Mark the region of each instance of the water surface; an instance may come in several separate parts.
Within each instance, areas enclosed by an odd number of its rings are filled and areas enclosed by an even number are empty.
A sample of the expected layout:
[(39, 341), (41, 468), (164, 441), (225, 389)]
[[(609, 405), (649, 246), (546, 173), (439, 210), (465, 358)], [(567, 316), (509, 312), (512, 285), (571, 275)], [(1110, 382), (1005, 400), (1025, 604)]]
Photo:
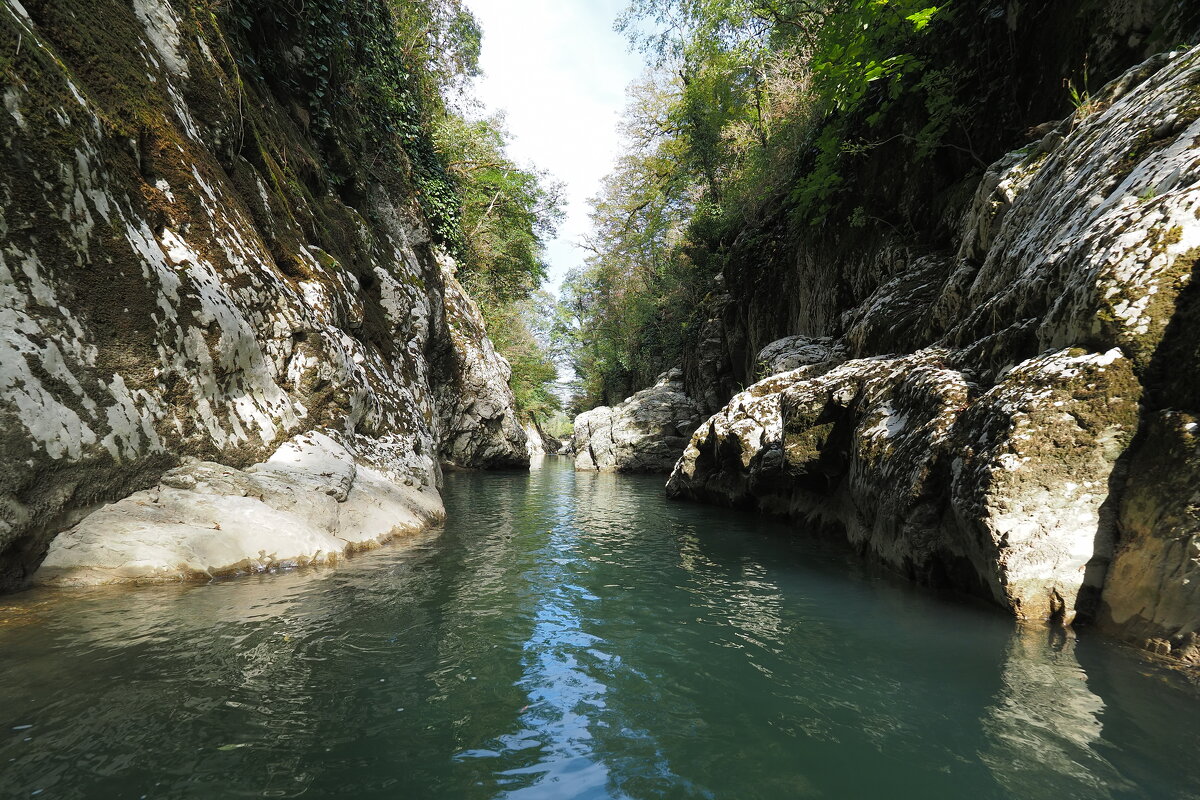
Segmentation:
[(0, 599), (0, 797), (117, 798), (305, 797), (478, 798), (1189, 798), (1200, 797), (1200, 701), (1180, 675), (1093, 636), (1074, 637), (1042, 627), (1020, 627), (989, 609), (945, 601), (861, 568), (839, 549), (751, 515), (665, 501), (660, 479), (573, 473), (566, 459), (551, 459), (530, 474), (448, 474), (446, 528), (324, 569), (239, 578), (199, 585), (71, 592), (35, 591)]

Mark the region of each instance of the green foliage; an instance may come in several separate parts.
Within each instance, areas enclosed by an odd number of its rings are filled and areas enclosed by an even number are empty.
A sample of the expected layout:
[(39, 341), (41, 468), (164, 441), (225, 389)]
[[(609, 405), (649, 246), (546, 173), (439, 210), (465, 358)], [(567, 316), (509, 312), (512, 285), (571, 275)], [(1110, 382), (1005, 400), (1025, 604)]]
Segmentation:
[(437, 148), (457, 190), (456, 199), (461, 211), (462, 244), (459, 253), (460, 276), (467, 289), (479, 302), (491, 340), (512, 366), (510, 381), (518, 413), (527, 421), (544, 419), (562, 407), (554, 389), (558, 373), (543, 330), (545, 296), (536, 290), (547, 274), (542, 250), (562, 216), (562, 187), (540, 171), (517, 166), (506, 153), (508, 135), (500, 118), (470, 120), (455, 114), (446, 114), (436, 129)]
[(320, 147), (320, 157), (338, 192), (353, 205), (374, 185), (416, 192), (437, 241), (455, 252), (461, 247), (457, 191), (434, 145), (433, 122), (444, 110), (442, 91), (476, 73), (480, 31), (459, 0), (438, 0), (432, 3), (409, 0), (257, 0), (236, 0), (225, 9), (230, 30), (240, 31), (248, 46), (243, 48), (243, 69), (258, 70), (283, 102), (289, 105)]
[(896, 86), (905, 73), (920, 69), (921, 61), (901, 49), (911, 35), (924, 30), (939, 9), (935, 6), (926, 6), (927, 0), (847, 0), (834, 4), (835, 11), (826, 18), (815, 38), (813, 65), (817, 90), (836, 110), (844, 113), (856, 110), (876, 82), (890, 79)]
[(627, 150), (593, 204), (594, 233), (587, 262), (563, 287), (564, 337), (574, 342), (570, 360), (581, 384), (574, 404), (580, 408), (618, 401), (682, 359), (698, 334), (698, 324), (730, 248), (766, 216), (786, 211), (798, 228), (825, 224), (836, 210), (859, 228), (872, 219), (861, 205), (852, 214), (845, 191), (848, 160), (879, 145), (862, 137), (884, 122), (897, 104), (916, 100), (929, 114), (921, 129), (909, 134), (921, 159), (936, 151), (961, 110), (952, 101), (952, 76), (927, 69), (913, 45), (934, 30), (942, 7), (926, 0), (632, 0), (617, 26), (655, 60), (649, 78), (634, 89), (626, 116)]
[(518, 414), (525, 422), (547, 420), (562, 409), (562, 402), (554, 390), (559, 375), (548, 348), (537, 340), (534, 331), (539, 325), (539, 304), (533, 296), (502, 303), (480, 303), (491, 339), (498, 350), (504, 355), (512, 369), (510, 381)]
[(479, 61), (482, 39), (482, 32), (476, 20), (462, 0), (425, 0), (421, 3), (410, 0), (393, 0), (393, 7), (398, 26), (398, 41), (405, 61), (409, 63), (426, 96), (439, 95), (462, 91), (469, 80), (480, 75)]
[[(446, 97), (461, 92), (477, 73), (482, 31), (462, 0), (233, 0), (224, 9), (226, 28), (245, 38), (241, 69), (258, 71), (316, 145), (323, 171), (295, 169), (280, 177), (290, 193), (322, 195), (333, 189), (348, 206), (359, 207), (372, 187), (380, 186), (398, 196), (416, 195), (436, 241), (458, 259), (464, 284), (479, 299), (491, 337), (513, 366), (512, 384), (519, 411), (527, 415), (549, 415), (560, 405), (551, 388), (557, 376), (552, 361), (536, 341), (527, 321), (529, 298), (546, 274), (541, 248), (561, 215), (561, 189), (535, 170), (518, 168), (505, 153), (506, 134), (501, 120), (467, 120), (449, 111)], [(332, 176), (332, 185), (317, 185), (322, 175)]]
[(506, 133), (502, 118), (471, 120), (451, 114), (443, 119), (436, 132), (438, 148), (458, 189), (463, 239), (460, 258), (465, 282), (477, 297), (486, 296), (496, 302), (511, 302), (528, 296), (545, 279), (546, 267), (543, 258), (543, 243), (551, 236), (563, 213), (562, 187), (543, 173), (518, 167), (506, 154)]
[(557, 439), (562, 440), (570, 438), (573, 433), (573, 417), (569, 416), (564, 410), (559, 410), (550, 416), (548, 419), (541, 423), (543, 432)]

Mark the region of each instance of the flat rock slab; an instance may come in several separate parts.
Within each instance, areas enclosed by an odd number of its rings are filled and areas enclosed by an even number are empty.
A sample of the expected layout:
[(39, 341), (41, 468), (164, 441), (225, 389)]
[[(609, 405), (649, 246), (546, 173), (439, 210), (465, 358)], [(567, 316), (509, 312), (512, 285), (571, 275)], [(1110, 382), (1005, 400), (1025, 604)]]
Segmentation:
[(265, 462), (240, 470), (210, 462), (194, 461), (166, 473), (157, 485), (99, 509), (56, 538), (34, 581), (39, 584), (76, 585), (175, 581), (304, 565), (332, 563), (348, 552), (376, 547), (395, 536), (421, 530), (444, 516), (440, 499), (434, 490), (406, 484), (367, 463), (331, 435), (315, 432), (290, 439)]

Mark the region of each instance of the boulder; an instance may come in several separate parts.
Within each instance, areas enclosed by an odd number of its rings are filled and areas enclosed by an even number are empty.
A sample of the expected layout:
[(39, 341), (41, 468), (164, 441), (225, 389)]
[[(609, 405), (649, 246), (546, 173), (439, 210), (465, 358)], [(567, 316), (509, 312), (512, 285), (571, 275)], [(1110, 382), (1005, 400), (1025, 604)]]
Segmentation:
[(627, 472), (669, 472), (682, 453), (690, 435), (702, 417), (697, 403), (684, 392), (682, 370), (673, 369), (660, 375), (654, 386), (640, 391), (614, 407), (598, 407), (577, 416), (574, 422), (573, 448), (576, 455), (575, 468), (582, 471), (591, 470)]
[(1120, 538), (1106, 582), (1099, 621), (1102, 626), (1151, 651), (1200, 664), (1200, 417), (1188, 412), (1165, 410), (1148, 415), (1129, 463), (1118, 510)]
[(443, 463), (458, 468), (500, 468), (529, 466), (529, 457), (526, 432), (515, 414), (513, 395), (508, 383), (512, 367), (495, 349), (486, 332), (482, 315), (477, 305), (456, 280), (454, 261), (442, 253), (438, 259), (443, 276), (445, 317), (450, 346), (435, 351), (429, 360), (435, 376), (433, 392), (439, 415), (440, 458)]
[(445, 516), (436, 490), (394, 472), (394, 460), (376, 458), (384, 446), (375, 441), (361, 451), (341, 443), (337, 434), (314, 432), (291, 438), (264, 462), (241, 470), (213, 462), (191, 461), (164, 474), (156, 485), (97, 510), (55, 538), (34, 580), (40, 584), (71, 585), (155, 582), (263, 571), (292, 566), (333, 563), (346, 552), (376, 547), (397, 535), (415, 532)]

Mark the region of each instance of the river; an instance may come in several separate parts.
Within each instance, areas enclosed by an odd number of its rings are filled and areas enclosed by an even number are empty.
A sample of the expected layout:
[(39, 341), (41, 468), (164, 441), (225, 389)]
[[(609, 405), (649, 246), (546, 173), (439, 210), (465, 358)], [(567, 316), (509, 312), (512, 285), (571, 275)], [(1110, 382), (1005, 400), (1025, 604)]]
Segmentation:
[(1194, 798), (1200, 795), (1200, 699), (1180, 674), (1097, 637), (1016, 624), (992, 609), (938, 598), (862, 566), (840, 548), (755, 516), (665, 500), (659, 478), (573, 473), (567, 459), (549, 458), (530, 473), (448, 474), (446, 528), (349, 559), (340, 565), (181, 586), (26, 592), (0, 599), (0, 797), (109, 798), (323, 797), (454, 798)]

